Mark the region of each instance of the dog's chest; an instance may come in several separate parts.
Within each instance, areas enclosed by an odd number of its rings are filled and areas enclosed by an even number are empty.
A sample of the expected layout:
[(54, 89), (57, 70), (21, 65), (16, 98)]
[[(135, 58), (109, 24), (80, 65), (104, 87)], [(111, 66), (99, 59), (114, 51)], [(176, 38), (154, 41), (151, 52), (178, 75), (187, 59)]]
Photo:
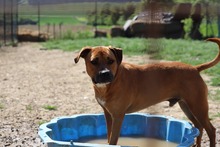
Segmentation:
[(106, 102), (105, 100), (99, 97), (96, 97), (96, 99), (100, 105), (104, 107)]

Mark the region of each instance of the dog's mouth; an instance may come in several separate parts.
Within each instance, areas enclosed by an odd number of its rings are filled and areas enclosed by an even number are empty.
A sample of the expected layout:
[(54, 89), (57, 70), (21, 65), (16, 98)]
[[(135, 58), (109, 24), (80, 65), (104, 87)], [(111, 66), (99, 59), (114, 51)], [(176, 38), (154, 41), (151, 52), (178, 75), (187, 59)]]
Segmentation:
[(111, 83), (113, 81), (114, 77), (111, 71), (107, 69), (105, 69), (100, 71), (99, 71), (97, 75), (93, 78), (92, 79), (93, 83), (97, 85), (98, 84), (106, 84), (104, 85)]

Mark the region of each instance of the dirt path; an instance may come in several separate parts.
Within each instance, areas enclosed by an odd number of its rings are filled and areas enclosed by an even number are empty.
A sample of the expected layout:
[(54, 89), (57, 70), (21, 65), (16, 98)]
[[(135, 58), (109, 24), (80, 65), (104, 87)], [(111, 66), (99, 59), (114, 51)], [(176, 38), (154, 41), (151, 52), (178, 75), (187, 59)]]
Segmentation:
[[(6, 47), (8, 48), (0, 48), (0, 146), (35, 147), (40, 146), (44, 146), (39, 138), (37, 134), (38, 128), (41, 123), (46, 122), (55, 117), (72, 115), (82, 113), (100, 113), (102, 110), (94, 99), (91, 82), (85, 71), (85, 67), (82, 59), (76, 66), (73, 62), (73, 58), (77, 54), (73, 52), (65, 52), (58, 50), (46, 51), (48, 50), (42, 50), (40, 44), (36, 44), (24, 43), (26, 44), (21, 44), (16, 48)], [(168, 108), (168, 103), (165, 102), (141, 111), (146, 113), (167, 115), (182, 119), (186, 118), (177, 105), (172, 108)], [(210, 114), (213, 123), (218, 130), (217, 139), (218, 146), (220, 146), (220, 118), (215, 117), (220, 114), (220, 109), (219, 102), (210, 101)], [(148, 58), (144, 56), (137, 56), (133, 57), (125, 57), (125, 60), (136, 63), (143, 63), (149, 62)], [(47, 105), (56, 106), (57, 110), (50, 111), (50, 110), (43, 108)], [(203, 140), (203, 146), (207, 146), (207, 137), (205, 133)], [(211, 87), (211, 91), (215, 92)]]

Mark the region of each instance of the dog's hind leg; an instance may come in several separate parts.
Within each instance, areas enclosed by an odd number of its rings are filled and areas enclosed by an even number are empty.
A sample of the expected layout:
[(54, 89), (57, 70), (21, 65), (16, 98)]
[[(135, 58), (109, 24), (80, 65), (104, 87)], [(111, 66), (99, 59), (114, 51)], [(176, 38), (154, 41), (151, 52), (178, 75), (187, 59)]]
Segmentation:
[[(207, 98), (205, 92), (199, 91), (197, 94), (193, 95), (192, 95), (183, 102), (186, 106), (183, 106), (184, 104), (180, 104), (181, 108), (182, 107), (186, 114), (189, 118), (200, 131), (201, 131), (203, 127), (206, 131), (210, 140), (210, 147), (215, 147), (216, 141), (215, 143), (216, 138), (215, 129), (211, 123), (209, 119), (208, 112), (208, 105)], [(202, 134), (198, 137), (197, 143), (200, 145)], [(185, 109), (186, 109), (189, 108), (188, 110), (184, 110)]]
[(190, 109), (193, 114), (198, 121), (201, 125), (206, 131), (210, 140), (210, 147), (215, 147), (216, 141), (215, 143), (216, 137), (215, 129), (211, 123), (209, 118), (208, 115), (208, 106), (207, 102), (204, 102), (199, 104), (199, 107), (195, 107), (197, 108), (191, 106)]
[(199, 129), (200, 133), (200, 134), (197, 138), (196, 142), (196, 146), (199, 147), (201, 146), (201, 140), (203, 132), (203, 127), (201, 125), (193, 115), (186, 104), (184, 103), (186, 102), (180, 101), (179, 100), (179, 105), (180, 107), (188, 118), (194, 125), (195, 127)]

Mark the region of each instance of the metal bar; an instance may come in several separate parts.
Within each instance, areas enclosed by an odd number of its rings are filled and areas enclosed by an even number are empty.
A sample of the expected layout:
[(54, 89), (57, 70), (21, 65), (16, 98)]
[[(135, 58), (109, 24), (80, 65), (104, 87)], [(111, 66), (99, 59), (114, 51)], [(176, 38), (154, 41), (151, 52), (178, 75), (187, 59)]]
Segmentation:
[(3, 23), (4, 37), (4, 46), (6, 43), (6, 16), (5, 12), (6, 14), (5, 10), (6, 12), (5, 7), (5, 0), (3, 0), (3, 8), (4, 6), (3, 10), (4, 8), (3, 13)]
[(40, 41), (40, 0), (38, 0), (38, 41)]
[(16, 0), (16, 21), (15, 19), (16, 23), (16, 40), (18, 43), (18, 24), (19, 26), (18, 21), (18, 0)]
[(218, 37), (220, 37), (220, 5), (218, 6), (217, 7), (217, 14), (218, 18), (217, 22), (218, 28)]
[(95, 37), (97, 37), (97, 0), (95, 0), (95, 24), (94, 22), (95, 30)]
[(13, 15), (13, 6), (14, 0), (11, 0), (10, 7), (10, 11), (11, 15), (10, 13), (11, 17), (11, 40), (13, 44), (14, 42), (14, 31), (13, 24), (14, 26)]

